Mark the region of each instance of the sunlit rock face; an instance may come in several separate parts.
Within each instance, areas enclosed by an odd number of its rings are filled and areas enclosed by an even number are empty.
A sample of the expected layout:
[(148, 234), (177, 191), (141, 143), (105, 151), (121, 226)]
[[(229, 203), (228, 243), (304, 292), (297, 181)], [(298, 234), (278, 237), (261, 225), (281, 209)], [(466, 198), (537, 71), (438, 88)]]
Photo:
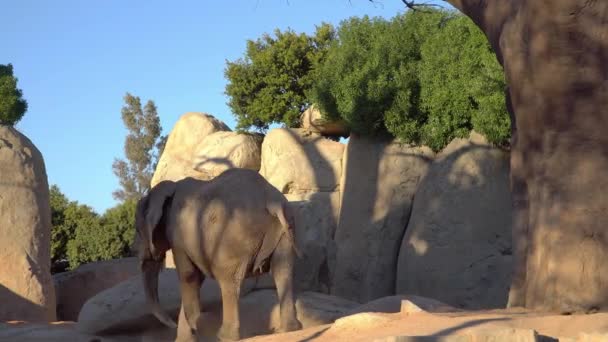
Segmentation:
[(488, 144), (480, 135), (473, 133), (469, 139), (456, 139), (445, 148), (431, 165), (428, 173), (417, 190), (412, 212), (399, 255), (396, 286), (397, 293), (419, 295), (440, 300), (450, 305), (463, 308), (498, 308), (506, 306), (512, 268), (511, 234), (512, 218), (511, 196), (509, 185), (509, 153)]
[(40, 152), (29, 139), (13, 128), (0, 125), (0, 321), (17, 320), (37, 322), (52, 321), (56, 320), (55, 305), (55, 293), (50, 272), (50, 251), (51, 219), (49, 199), (49, 188), (44, 161)]

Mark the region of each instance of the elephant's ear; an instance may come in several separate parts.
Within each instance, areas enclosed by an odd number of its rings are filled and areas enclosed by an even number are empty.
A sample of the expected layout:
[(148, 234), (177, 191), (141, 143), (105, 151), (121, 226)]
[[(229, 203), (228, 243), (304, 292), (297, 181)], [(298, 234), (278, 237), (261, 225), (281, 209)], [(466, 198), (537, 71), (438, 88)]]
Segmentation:
[[(165, 233), (164, 224), (161, 220), (165, 214), (165, 203), (172, 198), (175, 192), (176, 183), (172, 181), (164, 181), (159, 183), (153, 188), (152, 188), (147, 196), (145, 209), (137, 207), (138, 209), (138, 215), (142, 215), (144, 226), (142, 230), (143, 242), (148, 244), (148, 248), (153, 258), (156, 259), (167, 250), (170, 248)], [(143, 213), (139, 213), (139, 209), (142, 209)]]

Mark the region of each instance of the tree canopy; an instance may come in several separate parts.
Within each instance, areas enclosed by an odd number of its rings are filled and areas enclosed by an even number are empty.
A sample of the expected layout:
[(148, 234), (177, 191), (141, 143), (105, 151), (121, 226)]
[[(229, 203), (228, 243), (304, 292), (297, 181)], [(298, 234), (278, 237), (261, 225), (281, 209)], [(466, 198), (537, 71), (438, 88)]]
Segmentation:
[(135, 226), (134, 222), (136, 201), (131, 199), (107, 210), (101, 217), (90, 207), (68, 199), (61, 191), (57, 185), (51, 185), (50, 190), (50, 201), (52, 217), (51, 244), (51, 259), (54, 271), (63, 271), (65, 267), (73, 269), (84, 263), (95, 261), (113, 259), (132, 255), (131, 247), (133, 243), (135, 231)]
[(0, 65), (0, 124), (13, 126), (20, 120), (28, 109), (27, 101), (23, 97), (22, 90), (17, 87), (18, 79), (13, 74), (13, 67), (11, 63), (7, 65)]
[(235, 62), (229, 62), (225, 72), (229, 83), (226, 89), (230, 106), (238, 121), (238, 128), (243, 129), (253, 127), (265, 129), (272, 123), (283, 123), (290, 128), (299, 125), (299, 116), (308, 105), (315, 102), (328, 120), (344, 120), (353, 133), (366, 136), (388, 135), (414, 145), (426, 145), (438, 151), (456, 137), (465, 137), (473, 129), (486, 136), (495, 145), (508, 145), (510, 133), (510, 123), (505, 104), (504, 94), (506, 86), (502, 69), (484, 35), (469, 18), (452, 11), (429, 8), (420, 11), (408, 11), (391, 19), (363, 17), (353, 17), (341, 22), (336, 30), (326, 24), (319, 26), (313, 36), (275, 30), (275, 38), (267, 34), (255, 41), (248, 41), (245, 57)]
[(229, 99), (228, 104), (237, 120), (237, 130), (253, 128), (265, 131), (271, 123), (283, 123), (290, 127), (296, 127), (299, 123), (300, 114), (310, 105), (310, 100), (306, 93), (311, 87), (314, 81), (315, 68), (323, 59), (329, 45), (333, 40), (335, 35), (333, 26), (324, 23), (316, 27), (315, 35), (309, 36), (303, 33), (298, 34), (289, 29), (285, 31), (275, 30), (274, 36), (267, 34), (256, 40), (247, 40), (245, 56), (233, 62), (226, 61), (225, 76), (228, 81), (225, 92)]
[(510, 136), (510, 121), (505, 102), (505, 94), (506, 84), (503, 71), (485, 36), (468, 17), (456, 15), (445, 22), (444, 26), (432, 34), (421, 47), (421, 61), (418, 74), (420, 82), (420, 105), (427, 117), (421, 132), (421, 142), (437, 150), (446, 145), (455, 137), (466, 138), (472, 128), (483, 135), (491, 142), (497, 145), (508, 145)]
[(449, 11), (427, 9), (423, 12), (409, 11), (390, 20), (379, 18), (352, 18), (341, 23), (338, 29), (336, 43), (332, 45), (319, 70), (319, 77), (311, 91), (313, 99), (329, 119), (344, 119), (355, 133), (368, 136), (389, 134), (409, 143), (426, 145), (438, 151), (456, 137), (465, 137), (473, 128), (485, 135), (491, 142), (501, 145), (507, 144), (509, 136), (509, 118), (505, 107), (504, 94), (505, 83), (502, 71), (484, 35), (468, 18)]
[(127, 93), (124, 98), (125, 103), (121, 112), (123, 121), (128, 131), (124, 146), (125, 160), (116, 158), (112, 166), (115, 174), (119, 179), (121, 188), (113, 193), (114, 198), (123, 201), (130, 199), (139, 199), (149, 187), (158, 160), (166, 142), (166, 137), (161, 136), (162, 129), (156, 106), (150, 99), (142, 110), (140, 98)]

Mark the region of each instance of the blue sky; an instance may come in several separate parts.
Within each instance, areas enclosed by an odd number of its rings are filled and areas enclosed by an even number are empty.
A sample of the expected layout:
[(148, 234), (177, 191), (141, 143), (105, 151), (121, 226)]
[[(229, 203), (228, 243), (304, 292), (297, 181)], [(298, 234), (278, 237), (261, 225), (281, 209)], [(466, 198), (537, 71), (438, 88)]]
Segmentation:
[(157, 105), (164, 134), (169, 132), (180, 115), (188, 111), (202, 111), (215, 115), (233, 128), (234, 122), (223, 93), (226, 83), (223, 73), (226, 60), (235, 60), (243, 55), (246, 40), (260, 37), (263, 33), (290, 27), (298, 32), (313, 32), (315, 26), (323, 21), (337, 24), (345, 18), (365, 15), (391, 17), (405, 10), (400, 0), (384, 0), (376, 4), (363, 0), (264, 0), (212, 1), (199, 0), (174, 2), (154, 0), (79, 0), (45, 1), (20, 0), (4, 2), (0, 15), (0, 64), (12, 63), (30, 109), (16, 127), (31, 139), (43, 154), (50, 184), (57, 184), (69, 198), (91, 206), (100, 213), (116, 204), (111, 194), (119, 185), (111, 167), (114, 157), (123, 157), (123, 144), (126, 133), (120, 115), (124, 94), (128, 92), (141, 97), (143, 103), (151, 98)]

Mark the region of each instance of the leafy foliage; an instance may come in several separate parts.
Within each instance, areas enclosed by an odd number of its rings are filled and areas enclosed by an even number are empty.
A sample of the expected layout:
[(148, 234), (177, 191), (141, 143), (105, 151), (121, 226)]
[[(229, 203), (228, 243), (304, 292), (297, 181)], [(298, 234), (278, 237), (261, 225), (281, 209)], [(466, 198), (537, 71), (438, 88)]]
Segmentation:
[(438, 151), (455, 137), (465, 137), (473, 128), (485, 135), (493, 143), (503, 145), (508, 143), (510, 122), (505, 108), (504, 95), (505, 84), (502, 70), (481, 31), (467, 18), (453, 12), (428, 9), (423, 12), (409, 11), (390, 20), (378, 18), (352, 18), (341, 23), (337, 33), (337, 39), (328, 51), (326, 59), (319, 68), (319, 76), (310, 93), (326, 117), (331, 120), (344, 119), (354, 133), (369, 136), (389, 134), (409, 143), (427, 145)]
[(127, 93), (124, 98), (125, 104), (122, 109), (122, 119), (129, 132), (126, 138), (124, 148), (126, 159), (115, 159), (112, 170), (119, 179), (121, 188), (113, 193), (114, 198), (123, 201), (129, 199), (139, 199), (149, 187), (160, 153), (164, 148), (166, 137), (161, 137), (161, 127), (156, 105), (152, 101), (148, 101), (142, 111), (140, 98)]
[(18, 79), (13, 74), (13, 67), (11, 63), (7, 65), (0, 65), (0, 124), (12, 126), (16, 124), (24, 115), (28, 108), (27, 101), (22, 98), (22, 90), (17, 88)]
[(92, 222), (90, 226), (78, 226), (74, 239), (69, 241), (68, 246), (68, 258), (72, 269), (84, 263), (101, 260), (108, 260), (116, 258), (129, 256), (132, 254), (130, 248), (133, 242), (135, 232), (134, 221), (136, 200), (131, 199), (110, 209), (100, 218), (98, 218), (97, 223)]
[(83, 263), (101, 260), (107, 260), (131, 255), (130, 246), (132, 245), (134, 236), (134, 213), (135, 209), (134, 200), (129, 200), (124, 203), (108, 210), (101, 218), (97, 218), (97, 222), (93, 222), (88, 226), (78, 226), (74, 239), (69, 241), (68, 248), (70, 267), (74, 268)]
[[(54, 265), (67, 261), (71, 270), (84, 263), (101, 260), (108, 260), (132, 255), (131, 247), (133, 243), (135, 232), (135, 224), (134, 219), (135, 215), (136, 201), (132, 199), (107, 210), (101, 217), (90, 207), (68, 199), (55, 184), (50, 187), (50, 200), (52, 216), (51, 259)], [(61, 270), (60, 266), (54, 268)]]
[(504, 92), (506, 85), (502, 68), (497, 61), (485, 36), (467, 17), (458, 15), (447, 21), (444, 27), (428, 38), (421, 48), (421, 60), (419, 73), (421, 92), (421, 107), (428, 114), (427, 121), (422, 130), (422, 142), (437, 150), (444, 146), (455, 137), (467, 137), (471, 128), (486, 136), (490, 142), (500, 145), (507, 145), (510, 134), (510, 123), (505, 103)]
[(245, 56), (233, 62), (228, 62), (225, 71), (225, 76), (228, 81), (225, 92), (229, 99), (228, 104), (237, 120), (237, 129), (242, 130), (254, 127), (260, 130), (266, 130), (271, 123), (283, 123), (290, 127), (298, 126), (300, 114), (311, 104), (305, 92), (311, 88), (315, 78), (315, 68), (323, 59), (328, 47), (335, 36), (333, 26), (324, 23), (316, 28), (314, 36), (308, 36), (304, 33), (298, 34), (291, 30), (281, 31), (275, 30), (274, 37), (268, 34), (263, 35), (260, 39), (247, 41)]
[[(337, 43), (333, 45), (320, 69), (320, 76), (312, 91), (312, 97), (319, 105), (322, 111), (331, 119), (344, 119), (355, 133), (368, 136), (387, 133), (387, 128), (398, 128), (401, 135), (412, 141), (418, 140), (421, 117), (418, 104), (419, 98), (419, 86), (417, 78), (417, 64), (420, 59), (420, 46), (428, 35), (437, 28), (438, 24), (447, 15), (440, 12), (423, 15), (406, 14), (389, 21), (381, 18), (352, 18), (339, 24)], [(402, 119), (399, 126), (395, 127), (396, 118)]]
[(73, 238), (76, 229), (65, 224), (66, 220), (65, 213), (67, 208), (70, 203), (66, 196), (62, 193), (57, 185), (52, 185), (50, 188), (50, 196), (51, 218), (52, 227), (51, 234), (51, 262), (55, 263), (61, 260), (67, 259), (67, 242)]

